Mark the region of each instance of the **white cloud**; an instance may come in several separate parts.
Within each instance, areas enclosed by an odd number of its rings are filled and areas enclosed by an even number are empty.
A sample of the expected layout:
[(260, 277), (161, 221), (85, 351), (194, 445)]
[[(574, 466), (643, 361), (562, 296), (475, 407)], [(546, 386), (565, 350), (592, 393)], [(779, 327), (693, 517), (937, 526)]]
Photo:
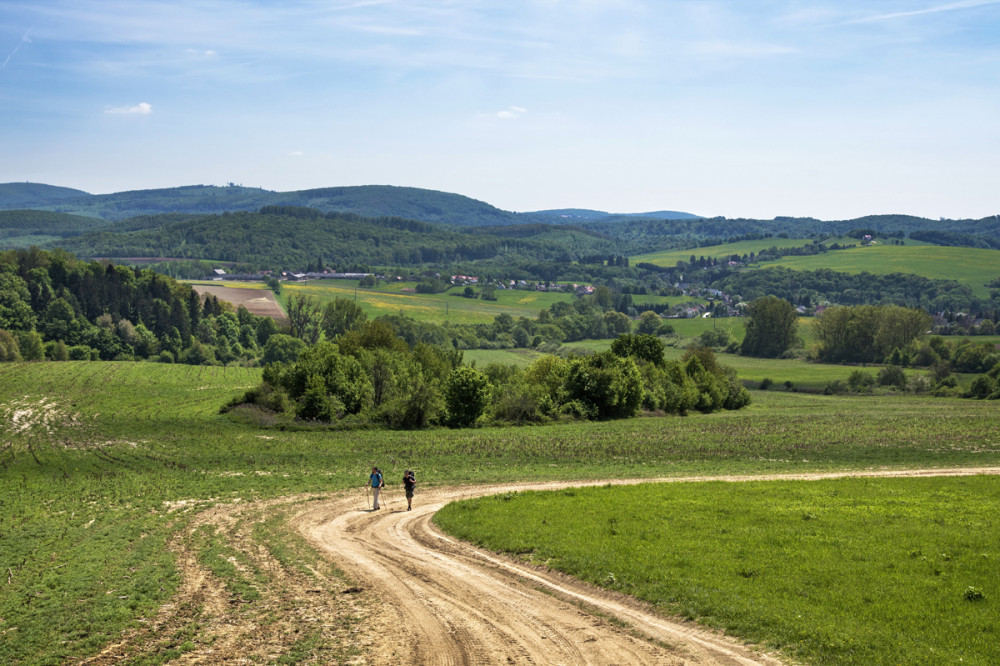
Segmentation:
[(917, 10), (890, 13), (866, 17), (847, 22), (847, 24), (856, 24), (886, 21), (901, 18), (967, 9), (983, 6), (997, 4), (1000, 0), (966, 0), (964, 1), (956, 2), (933, 6)]
[(111, 107), (106, 110), (106, 113), (112, 115), (148, 115), (152, 113), (152, 105), (146, 102), (142, 102), (137, 105), (126, 107)]
[(0, 68), (5, 68), (10, 61), (13, 57), (23, 45), (27, 43), (32, 43), (28, 33), (25, 33), (21, 40), (9, 55), (5, 59), (1, 65), (0, 63)]
[(527, 113), (527, 108), (516, 106), (511, 106), (506, 109), (495, 113), (495, 117), (502, 119), (515, 119)]

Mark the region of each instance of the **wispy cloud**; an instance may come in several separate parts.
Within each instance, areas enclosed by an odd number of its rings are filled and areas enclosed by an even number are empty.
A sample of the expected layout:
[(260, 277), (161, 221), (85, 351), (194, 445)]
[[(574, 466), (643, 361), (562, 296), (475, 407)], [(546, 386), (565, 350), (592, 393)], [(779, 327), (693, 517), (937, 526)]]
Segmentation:
[(20, 41), (17, 45), (5, 59), (0, 67), (4, 69), (13, 57), (23, 45), (27, 43), (31, 43), (29, 33), (26, 32)]
[(148, 115), (152, 113), (153, 109), (152, 105), (146, 102), (142, 102), (134, 106), (118, 107), (110, 107), (106, 110), (106, 114), (113, 115)]
[(527, 113), (527, 108), (516, 106), (510, 106), (508, 108), (495, 113), (494, 116), (501, 119), (515, 119)]
[(967, 0), (963, 1), (937, 5), (921, 9), (875, 15), (847, 21), (845, 25), (880, 22), (931, 14), (969, 9), (991, 5), (1000, 4), (1000, 0)]

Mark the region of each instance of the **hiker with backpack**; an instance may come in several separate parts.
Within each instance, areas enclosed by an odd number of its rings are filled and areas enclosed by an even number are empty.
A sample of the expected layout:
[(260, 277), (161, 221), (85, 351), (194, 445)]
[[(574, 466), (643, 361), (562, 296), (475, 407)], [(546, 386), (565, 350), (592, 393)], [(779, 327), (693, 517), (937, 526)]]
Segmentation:
[(416, 483), (415, 478), (415, 473), (410, 470), (405, 470), (403, 477), (403, 482), (407, 504), (407, 509), (408, 511), (412, 509), (412, 500)]
[(373, 495), (373, 510), (380, 510), (379, 497), (381, 488), (385, 486), (384, 481), (381, 471), (373, 465), (368, 484), (372, 489)]

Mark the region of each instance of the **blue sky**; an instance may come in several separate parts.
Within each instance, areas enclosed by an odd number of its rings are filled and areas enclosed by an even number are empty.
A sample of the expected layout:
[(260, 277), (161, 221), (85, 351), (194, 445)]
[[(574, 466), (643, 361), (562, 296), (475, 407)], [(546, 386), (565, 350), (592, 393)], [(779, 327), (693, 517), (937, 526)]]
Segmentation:
[(884, 213), (975, 219), (1000, 212), (1000, 0), (658, 1), (622, 0), (303, 0), (277, 3), (247, 0), (4, 0), (0, 5), (0, 182), (38, 181), (100, 193), (191, 184), (240, 184), (278, 190), (366, 184), (406, 185), (461, 193), (515, 212), (572, 206), (624, 213), (666, 209), (732, 217), (812, 216), (829, 220)]

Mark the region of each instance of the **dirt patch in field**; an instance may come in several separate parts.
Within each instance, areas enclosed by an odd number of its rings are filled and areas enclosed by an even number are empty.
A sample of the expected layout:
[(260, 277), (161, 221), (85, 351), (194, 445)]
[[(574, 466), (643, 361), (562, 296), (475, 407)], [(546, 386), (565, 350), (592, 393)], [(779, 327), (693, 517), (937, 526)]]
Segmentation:
[[(178, 594), (151, 620), (85, 663), (106, 664), (179, 650), (172, 663), (272, 663), (282, 658), (304, 663), (508, 664), (537, 663), (781, 664), (778, 658), (690, 622), (664, 616), (643, 602), (585, 584), (562, 574), (524, 564), (447, 537), (432, 524), (433, 513), (450, 501), (511, 491), (560, 489), (573, 486), (721, 480), (733, 481), (1000, 474), (1000, 468), (943, 469), (565, 482), (514, 483), (486, 486), (419, 489), (411, 512), (398, 489), (388, 488), (381, 511), (371, 511), (369, 496), (362, 489), (326, 496), (296, 496), (263, 502), (217, 505), (196, 515), (170, 544), (184, 578)], [(207, 567), (197, 551), (197, 535), (207, 529), (239, 556), (242, 571), (258, 571), (260, 598), (251, 602), (239, 598)], [(278, 514), (285, 529), (309, 545), (315, 561), (307, 566), (291, 561), (255, 536), (255, 526)]]
[(251, 314), (269, 317), (281, 325), (287, 322), (287, 316), (277, 301), (273, 292), (269, 290), (214, 285), (192, 284), (192, 288), (200, 295), (212, 295), (219, 299), (230, 303), (235, 307), (244, 306)]

